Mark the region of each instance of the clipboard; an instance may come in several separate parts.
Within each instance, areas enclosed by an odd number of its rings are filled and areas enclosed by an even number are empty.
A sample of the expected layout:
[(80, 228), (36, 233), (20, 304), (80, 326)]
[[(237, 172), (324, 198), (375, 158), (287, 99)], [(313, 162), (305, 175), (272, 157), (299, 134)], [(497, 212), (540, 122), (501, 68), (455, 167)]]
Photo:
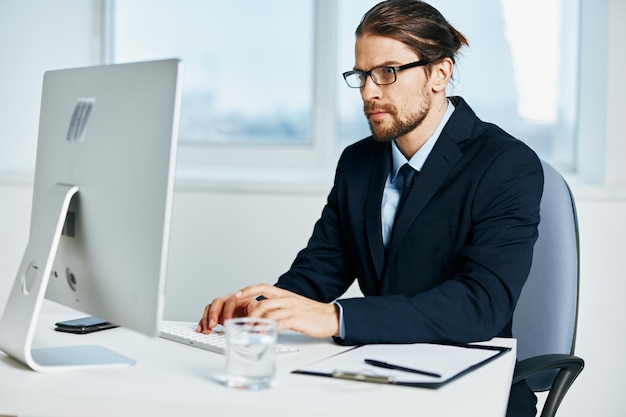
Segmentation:
[[(449, 344), (417, 343), (415, 344), (381, 344), (361, 345), (295, 370), (291, 373), (306, 375), (326, 377), (365, 382), (433, 389), (439, 388), (487, 364), (510, 351), (510, 347), (474, 344)], [(398, 367), (408, 368), (419, 373), (373, 366), (365, 362), (366, 359), (374, 359)]]

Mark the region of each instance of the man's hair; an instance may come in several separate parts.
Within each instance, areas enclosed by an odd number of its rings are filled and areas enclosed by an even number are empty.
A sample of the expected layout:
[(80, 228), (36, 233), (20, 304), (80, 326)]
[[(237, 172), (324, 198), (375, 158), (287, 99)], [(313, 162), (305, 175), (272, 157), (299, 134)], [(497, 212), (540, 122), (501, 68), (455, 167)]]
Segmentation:
[(451, 58), (454, 63), (460, 47), (469, 45), (467, 39), (448, 22), (437, 9), (420, 0), (387, 0), (376, 5), (365, 14), (356, 30), (357, 37), (367, 34), (389, 37), (405, 44), (415, 52), (420, 59), (436, 62), (446, 58)]

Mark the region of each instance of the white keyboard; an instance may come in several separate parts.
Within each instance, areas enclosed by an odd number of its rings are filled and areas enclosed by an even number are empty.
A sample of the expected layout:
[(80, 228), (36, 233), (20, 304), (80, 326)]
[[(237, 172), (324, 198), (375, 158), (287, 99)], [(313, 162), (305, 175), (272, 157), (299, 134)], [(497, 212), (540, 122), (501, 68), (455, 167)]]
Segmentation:
[[(214, 329), (209, 335), (195, 332), (197, 324), (193, 323), (169, 322), (163, 322), (160, 327), (159, 336), (162, 338), (196, 347), (218, 353), (224, 354), (226, 350), (226, 339), (223, 329), (219, 328)], [(280, 344), (276, 344), (276, 352), (279, 354), (295, 352), (299, 350), (297, 347)]]

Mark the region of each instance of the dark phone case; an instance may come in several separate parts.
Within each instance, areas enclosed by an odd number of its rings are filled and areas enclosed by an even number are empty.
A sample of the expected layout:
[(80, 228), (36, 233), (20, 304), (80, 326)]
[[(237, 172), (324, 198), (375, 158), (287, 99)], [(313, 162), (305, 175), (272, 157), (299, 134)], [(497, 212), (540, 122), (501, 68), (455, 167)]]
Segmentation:
[(108, 329), (118, 327), (115, 325), (92, 316), (82, 318), (70, 320), (56, 323), (56, 331), (79, 334), (85, 334)]

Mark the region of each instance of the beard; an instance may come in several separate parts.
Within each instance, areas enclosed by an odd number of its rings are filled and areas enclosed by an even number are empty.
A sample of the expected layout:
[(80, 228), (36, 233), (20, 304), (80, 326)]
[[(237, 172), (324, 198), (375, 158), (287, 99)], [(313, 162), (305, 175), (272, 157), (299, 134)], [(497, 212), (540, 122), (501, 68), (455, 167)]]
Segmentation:
[(371, 132), (374, 139), (380, 142), (390, 142), (412, 131), (421, 125), (430, 111), (431, 107), (431, 96), (428, 94), (424, 94), (421, 106), (417, 110), (407, 114), (403, 117), (399, 115), (398, 109), (393, 104), (377, 105), (373, 102), (367, 102), (364, 106), (364, 111), (366, 115), (373, 111), (384, 111), (392, 118), (391, 125), (386, 125), (385, 120), (373, 120), (367, 117)]

